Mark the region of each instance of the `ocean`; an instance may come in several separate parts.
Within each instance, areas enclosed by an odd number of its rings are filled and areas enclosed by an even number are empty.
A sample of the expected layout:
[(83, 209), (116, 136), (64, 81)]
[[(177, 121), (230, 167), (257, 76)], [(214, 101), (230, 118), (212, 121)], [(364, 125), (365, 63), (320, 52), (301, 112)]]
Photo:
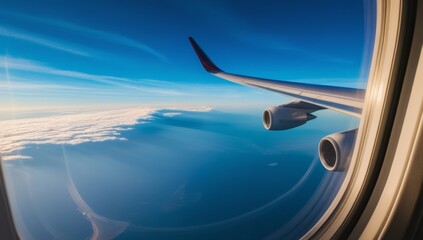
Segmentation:
[[(266, 131), (261, 124), (261, 110), (251, 109), (233, 112), (228, 110), (195, 111), (174, 109), (149, 111), (141, 120), (111, 129), (102, 127), (91, 131), (88, 138), (82, 128), (68, 138), (78, 136), (79, 142), (67, 142), (58, 138), (52, 142), (53, 136), (46, 137), (45, 142), (25, 141), (25, 147), (19, 148), (19, 155), (27, 158), (3, 161), (3, 167), (15, 222), (21, 236), (25, 239), (141, 239), (265, 239), (298, 238), (308, 231), (327, 209), (345, 176), (344, 172), (329, 172), (322, 167), (317, 154), (317, 147), (320, 139), (329, 134), (358, 127), (358, 120), (329, 110), (314, 113), (318, 117), (299, 127), (283, 131)], [(66, 131), (62, 125), (59, 132), (51, 130), (57, 136)]]

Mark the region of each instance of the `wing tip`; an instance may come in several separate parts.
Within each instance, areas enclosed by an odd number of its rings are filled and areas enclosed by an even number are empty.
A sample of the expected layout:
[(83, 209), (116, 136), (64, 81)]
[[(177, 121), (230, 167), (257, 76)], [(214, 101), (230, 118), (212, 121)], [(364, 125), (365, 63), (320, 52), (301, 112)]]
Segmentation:
[(200, 47), (194, 39), (190, 36), (189, 35), (188, 39), (190, 42), (202, 65), (207, 72), (214, 73), (222, 72), (222, 70), (215, 65), (206, 54)]

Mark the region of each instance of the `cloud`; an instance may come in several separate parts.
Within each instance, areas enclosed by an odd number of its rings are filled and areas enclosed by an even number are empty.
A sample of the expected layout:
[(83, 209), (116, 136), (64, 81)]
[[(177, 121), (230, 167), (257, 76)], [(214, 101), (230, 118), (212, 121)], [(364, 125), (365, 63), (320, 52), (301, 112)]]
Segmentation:
[(69, 31), (69, 30), (81, 35), (103, 41), (114, 43), (125, 46), (137, 49), (147, 53), (165, 62), (169, 62), (166, 56), (148, 45), (138, 40), (127, 37), (120, 34), (91, 28), (60, 20), (56, 19), (42, 18), (31, 16), (25, 15), (20, 13), (12, 12), (0, 11), (0, 13), (17, 18), (33, 22), (37, 22), (39, 23), (56, 27)]
[(0, 159), (6, 161), (12, 160), (25, 159), (31, 159), (33, 158), (29, 156), (19, 155), (13, 155), (7, 156), (8, 155), (4, 156), (0, 156)]
[(8, 28), (0, 26), (0, 36), (3, 36), (17, 39), (30, 42), (34, 44), (41, 45), (50, 48), (66, 52), (77, 55), (84, 56), (90, 56), (87, 53), (75, 48), (70, 47), (66, 44), (63, 44), (58, 42), (52, 41), (46, 38), (35, 35), (32, 33), (28, 33), (11, 28)]
[(83, 26), (78, 25), (68, 22), (47, 19), (31, 18), (45, 23), (77, 32), (77, 33), (82, 34), (88, 37), (95, 38), (100, 40), (107, 41), (134, 48), (141, 50), (150, 54), (156, 57), (165, 62), (169, 62), (166, 56), (148, 45), (139, 41), (116, 33), (108, 32), (90, 28)]
[[(0, 155), (3, 160), (10, 160), (30, 158), (29, 156), (24, 156), (19, 153), (26, 145), (43, 144), (69, 144), (74, 145), (89, 142), (98, 142), (112, 140), (118, 140), (123, 141), (127, 139), (121, 137), (121, 132), (133, 129), (130, 126), (140, 123), (140, 120), (152, 119), (151, 115), (159, 109), (144, 107), (132, 108), (85, 113), (72, 114), (43, 117), (0, 121), (2, 128), (0, 135)], [(171, 110), (194, 111), (210, 111), (211, 109), (207, 107), (187, 108), (174, 108)]]
[(39, 62), (27, 59), (4, 56), (2, 65), (9, 69), (21, 70), (24, 71), (42, 73), (54, 75), (64, 77), (81, 79), (97, 81), (98, 82), (109, 83), (112, 81), (129, 82), (133, 82), (135, 81), (126, 78), (111, 76), (90, 74), (76, 71), (63, 70), (50, 67)]
[[(54, 68), (39, 62), (27, 59), (10, 57), (8, 56), (2, 56), (0, 62), (0, 66), (3, 65), (5, 69), (8, 69), (45, 74), (68, 78), (92, 81), (105, 84), (127, 88), (139, 91), (165, 95), (187, 95), (179, 91), (171, 89), (164, 89), (159, 86), (165, 85), (166, 81), (163, 81), (147, 79), (145, 81), (142, 79), (131, 79), (123, 77), (112, 76), (108, 75), (102, 75), (86, 73), (83, 72), (66, 70)], [(169, 86), (173, 86), (171, 83), (167, 82)], [(156, 87), (156, 86), (158, 82), (162, 83)], [(139, 86), (143, 84), (145, 86)]]
[(182, 114), (178, 112), (170, 112), (168, 113), (163, 113), (162, 115), (166, 117), (172, 117)]

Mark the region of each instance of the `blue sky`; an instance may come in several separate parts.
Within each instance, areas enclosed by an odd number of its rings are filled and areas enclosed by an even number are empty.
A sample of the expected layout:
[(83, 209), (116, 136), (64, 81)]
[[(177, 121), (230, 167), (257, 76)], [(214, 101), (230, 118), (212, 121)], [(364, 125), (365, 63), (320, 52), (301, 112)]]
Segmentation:
[(0, 109), (32, 107), (58, 107), (92, 105), (146, 104), (153, 105), (197, 104), (219, 106), (239, 105), (270, 101), (276, 104), (289, 100), (280, 96), (226, 82), (206, 73), (199, 63), (187, 40), (187, 36), (193, 36), (218, 66), (229, 72), (267, 78), (354, 87), (364, 87), (372, 40), (372, 20), (365, 12), (374, 6), (366, 1), (250, 1), (219, 0), (215, 1), (45, 1), (17, 1), (2, 2), (0, 13)]

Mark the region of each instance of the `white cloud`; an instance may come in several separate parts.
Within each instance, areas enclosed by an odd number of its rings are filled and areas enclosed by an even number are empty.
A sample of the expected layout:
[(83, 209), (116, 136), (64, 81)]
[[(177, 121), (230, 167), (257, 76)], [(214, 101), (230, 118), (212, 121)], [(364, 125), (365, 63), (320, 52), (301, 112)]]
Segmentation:
[(68, 22), (60, 21), (56, 20), (42, 19), (32, 18), (44, 23), (59, 27), (66, 29), (71, 30), (83, 35), (101, 40), (115, 43), (131, 47), (137, 49), (141, 50), (154, 56), (165, 62), (169, 62), (166, 56), (158, 51), (154, 49), (150, 46), (137, 40), (121, 35), (117, 33), (103, 31), (78, 25)]
[(31, 33), (28, 33), (11, 28), (8, 28), (0, 26), (0, 36), (3, 36), (17, 39), (33, 43), (34, 44), (41, 45), (50, 48), (58, 50), (63, 51), (77, 55), (84, 56), (89, 56), (88, 54), (78, 49), (70, 47), (66, 44), (64, 44), (54, 41), (52, 41), (44, 37), (37, 36)]
[(170, 112), (168, 113), (163, 113), (163, 116), (168, 117), (172, 117), (182, 114), (178, 112)]
[(104, 84), (112, 85), (143, 92), (170, 96), (187, 95), (181, 91), (168, 88), (164, 89), (160, 87), (168, 83), (168, 85), (173, 87), (174, 86), (171, 82), (148, 79), (139, 79), (137, 80), (123, 77), (86, 73), (77, 71), (73, 71), (54, 68), (39, 62), (27, 59), (10, 57), (8, 56), (2, 56), (0, 62), (0, 66), (4, 66), (5, 69), (10, 70), (15, 70), (27, 72), (40, 73), (60, 77), (84, 80), (92, 81)]
[(145, 43), (142, 42), (137, 39), (130, 38), (125, 36), (118, 33), (110, 32), (87, 27), (64, 21), (58, 19), (40, 18), (19, 13), (15, 12), (0, 11), (1, 14), (4, 14), (28, 21), (41, 23), (47, 25), (53, 26), (59, 28), (72, 31), (78, 34), (103, 41), (106, 41), (134, 48), (145, 52), (165, 62), (169, 62), (166, 56), (160, 52)]
[[(69, 144), (74, 145), (86, 142), (97, 142), (111, 140), (127, 140), (121, 137), (121, 132), (133, 129), (130, 126), (140, 123), (140, 120), (146, 120), (151, 118), (152, 114), (160, 109), (145, 107), (137, 107), (124, 109), (85, 113), (50, 116), (48, 117), (30, 118), (0, 121), (1, 130), (0, 137), (0, 155), (3, 160), (10, 160), (30, 158), (31, 157), (21, 155), (20, 152), (26, 145), (43, 144)], [(196, 108), (173, 108), (174, 110), (191, 111), (210, 111), (211, 109), (207, 107), (198, 107)]]
[(8, 155), (10, 156), (5, 155), (7, 156), (3, 156), (2, 155), (1, 160), (7, 161), (11, 160), (26, 159), (31, 159), (33, 158), (29, 156), (19, 155)]

